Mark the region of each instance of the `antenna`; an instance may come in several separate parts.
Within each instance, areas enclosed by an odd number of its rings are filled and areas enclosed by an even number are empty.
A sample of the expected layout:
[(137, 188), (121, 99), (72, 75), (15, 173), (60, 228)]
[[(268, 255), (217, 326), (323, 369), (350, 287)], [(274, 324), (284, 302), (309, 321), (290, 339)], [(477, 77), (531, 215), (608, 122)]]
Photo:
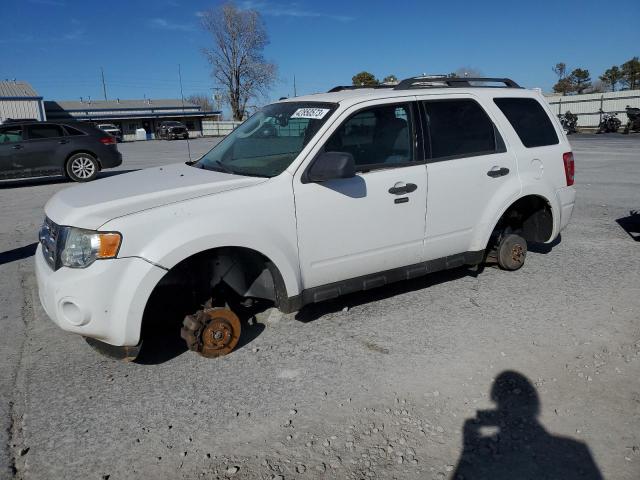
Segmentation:
[(294, 93), (294, 97), (297, 97), (296, 80), (295, 74), (293, 77), (293, 85)]
[[(180, 88), (181, 99), (182, 105), (183, 119), (185, 122), (185, 127), (187, 123), (186, 121), (186, 117), (184, 99), (182, 82), (181, 71), (181, 66), (182, 65), (178, 64), (178, 68)], [(192, 160), (191, 158), (189, 134), (188, 127), (187, 128), (187, 145), (189, 161), (190, 163)]]
[(102, 67), (101, 68), (102, 85), (103, 87), (104, 100), (107, 101), (107, 96), (105, 80), (104, 75), (104, 71)]

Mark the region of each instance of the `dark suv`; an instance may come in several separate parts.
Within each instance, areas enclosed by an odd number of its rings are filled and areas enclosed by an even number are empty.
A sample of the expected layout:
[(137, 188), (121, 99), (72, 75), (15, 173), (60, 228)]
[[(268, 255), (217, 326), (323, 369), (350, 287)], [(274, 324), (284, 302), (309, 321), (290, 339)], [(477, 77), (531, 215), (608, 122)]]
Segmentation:
[(157, 130), (157, 138), (161, 139), (162, 138), (169, 140), (181, 138), (186, 140), (189, 136), (187, 127), (182, 123), (178, 121), (162, 121)]
[(117, 149), (116, 138), (90, 124), (80, 123), (24, 122), (13, 122), (14, 123), (0, 125), (0, 179), (18, 178), (64, 174), (73, 181), (82, 182), (93, 180), (101, 169), (118, 167), (122, 162), (121, 154)]

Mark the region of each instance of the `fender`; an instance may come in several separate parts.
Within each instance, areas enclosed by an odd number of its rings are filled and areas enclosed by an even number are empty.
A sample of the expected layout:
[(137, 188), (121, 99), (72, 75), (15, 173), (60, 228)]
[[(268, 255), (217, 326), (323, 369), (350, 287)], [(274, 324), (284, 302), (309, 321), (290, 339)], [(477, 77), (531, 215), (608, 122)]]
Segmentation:
[(122, 244), (118, 257), (139, 257), (168, 270), (192, 255), (208, 250), (221, 247), (242, 247), (257, 251), (269, 259), (281, 273), (289, 297), (297, 295), (301, 292), (301, 280), (298, 259), (295, 211), (290, 176), (286, 174), (250, 188), (227, 191), (216, 195), (193, 199), (187, 202), (180, 202), (117, 218), (105, 224), (103, 228), (124, 232)]

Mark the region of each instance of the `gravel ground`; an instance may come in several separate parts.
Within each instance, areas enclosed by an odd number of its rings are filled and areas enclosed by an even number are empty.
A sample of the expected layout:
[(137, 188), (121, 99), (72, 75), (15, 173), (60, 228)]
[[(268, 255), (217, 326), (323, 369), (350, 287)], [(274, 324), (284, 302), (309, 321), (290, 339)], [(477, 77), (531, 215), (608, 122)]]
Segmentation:
[[(507, 273), (490, 267), (478, 272), (459, 269), (314, 306), (289, 316), (270, 311), (259, 314), (240, 349), (218, 360), (205, 360), (172, 342), (152, 342), (141, 362), (128, 364), (101, 357), (79, 337), (61, 331), (47, 319), (36, 298), (32, 253), (45, 201), (69, 183), (53, 179), (0, 183), (0, 362), (0, 478), (48, 479), (217, 478), (364, 478), (441, 479), (454, 477), (456, 472), (467, 478), (587, 478), (638, 479), (640, 471), (640, 226), (623, 229), (631, 210), (640, 210), (640, 135), (579, 135), (571, 138), (576, 156), (578, 201), (573, 220), (553, 249), (535, 248), (520, 271)], [(186, 142), (151, 142), (120, 145), (125, 157), (124, 170), (186, 159)], [(194, 157), (210, 148), (211, 139), (190, 142)]]

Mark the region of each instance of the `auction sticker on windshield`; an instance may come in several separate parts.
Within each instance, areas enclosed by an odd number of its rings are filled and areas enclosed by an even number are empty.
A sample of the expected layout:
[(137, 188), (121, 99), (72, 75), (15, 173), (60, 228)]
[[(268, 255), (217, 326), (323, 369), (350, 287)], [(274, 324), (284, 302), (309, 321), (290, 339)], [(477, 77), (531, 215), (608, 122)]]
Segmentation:
[(322, 119), (331, 109), (319, 108), (299, 108), (294, 112), (290, 118), (295, 119), (293, 118), (314, 119)]

